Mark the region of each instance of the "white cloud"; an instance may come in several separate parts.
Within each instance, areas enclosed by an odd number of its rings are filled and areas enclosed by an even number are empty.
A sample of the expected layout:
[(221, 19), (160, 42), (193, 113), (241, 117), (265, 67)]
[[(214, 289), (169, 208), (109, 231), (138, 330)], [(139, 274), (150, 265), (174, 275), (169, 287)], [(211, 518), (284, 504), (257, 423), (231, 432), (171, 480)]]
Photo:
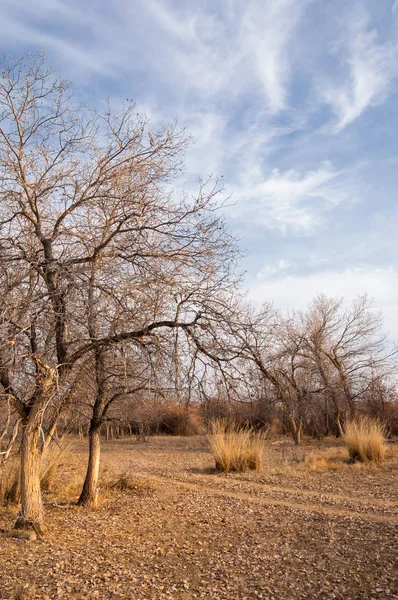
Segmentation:
[[(379, 286), (387, 298), (396, 299), (388, 283), (389, 271), (334, 271), (324, 276), (287, 277), (298, 269), (296, 252), (302, 259), (302, 269), (328, 269), (338, 262), (342, 232), (346, 232), (347, 265), (369, 256), (385, 233), (391, 238), (392, 212), (382, 196), (394, 188), (395, 179), (380, 166), (392, 148), (388, 122), (380, 123), (379, 139), (387, 142), (384, 147), (370, 149), (368, 131), (344, 131), (344, 136), (332, 136), (324, 101), (332, 108), (335, 133), (343, 130), (367, 109), (388, 99), (398, 66), (395, 38), (389, 27), (374, 29), (387, 13), (370, 0), (337, 3), (343, 10), (306, 10), (313, 0), (204, 0), (196, 3), (189, 0), (120, 0), (83, 3), (75, 0), (2, 0), (0, 11), (0, 30), (3, 46), (10, 52), (41, 47), (47, 49), (49, 63), (93, 97), (101, 92), (114, 98), (136, 98), (138, 110), (144, 110), (154, 127), (169, 121), (174, 114), (196, 141), (187, 154), (187, 172), (177, 183), (189, 193), (195, 193), (197, 174), (222, 174), (235, 205), (227, 209), (236, 231), (241, 229), (257, 255), (276, 241), (271, 253), (278, 258), (253, 275), (259, 297), (271, 290), (282, 301), (306, 299), (317, 291), (348, 294), (352, 287)], [(338, 250), (318, 253), (330, 212), (340, 206), (333, 216), (337, 231), (328, 231), (328, 247)], [(358, 238), (350, 229), (360, 230), (361, 222), (370, 223), (368, 232), (362, 236), (360, 248), (355, 248)], [(365, 220), (376, 203), (387, 222)], [(322, 88), (314, 98), (312, 82), (323, 80)], [(325, 48), (331, 49), (336, 61), (325, 60)], [(357, 173), (369, 162), (365, 178)], [(365, 12), (366, 5), (375, 18), (372, 22)], [(288, 243), (280, 235), (295, 235)], [(358, 208), (352, 205), (358, 199), (364, 200)], [(352, 227), (347, 218), (359, 221)], [(390, 277), (397, 284), (395, 272)], [(398, 0), (392, 5), (397, 12)], [(389, 111), (395, 110), (390, 100)]]
[[(204, 3), (172, 3), (166, 0), (137, 0), (135, 9), (121, 0), (115, 0), (113, 11), (93, 11), (89, 4), (67, 3), (60, 0), (33, 0), (27, 8), (22, 0), (4, 0), (8, 13), (0, 21), (0, 31), (4, 40), (13, 43), (31, 44), (49, 50), (58, 62), (63, 62), (65, 71), (74, 73), (85, 70), (89, 75), (98, 74), (113, 77), (129, 71), (145, 72), (156, 78), (156, 86), (166, 85), (170, 90), (177, 90), (182, 105), (187, 95), (194, 94), (196, 101), (210, 102), (216, 99), (236, 99), (248, 93), (263, 97), (263, 104), (258, 108), (270, 115), (287, 108), (291, 78), (291, 48), (295, 32), (309, 0), (253, 0), (249, 3), (242, 3), (237, 0), (219, 3), (216, 11)], [(50, 22), (57, 26), (57, 33), (49, 32)], [(77, 26), (76, 34), (70, 33)]]
[(285, 310), (292, 310), (305, 309), (317, 294), (322, 293), (330, 297), (342, 297), (349, 300), (366, 293), (375, 300), (375, 308), (383, 311), (385, 318), (385, 330), (389, 332), (393, 340), (398, 340), (398, 322), (396, 317), (398, 302), (398, 271), (389, 267), (379, 268), (351, 268), (339, 271), (331, 271), (301, 275), (290, 275), (286, 276), (282, 273), (279, 277), (271, 277), (262, 281), (257, 281), (249, 286), (249, 297), (258, 304), (265, 302), (273, 302), (275, 307)]
[(323, 213), (327, 210), (341, 202), (344, 196), (338, 186), (333, 185), (333, 181), (342, 176), (344, 172), (335, 170), (330, 163), (325, 162), (315, 171), (300, 172), (294, 169), (282, 173), (277, 169), (273, 170), (271, 176), (265, 179), (261, 176), (261, 172), (252, 172), (250, 177), (235, 187), (234, 197), (238, 202), (235, 211), (236, 217), (241, 218), (248, 222), (252, 221), (272, 229), (277, 229), (284, 233), (308, 234), (313, 232), (321, 220)]
[(335, 126), (335, 131), (339, 132), (356, 119), (369, 107), (376, 106), (382, 103), (391, 91), (391, 85), (398, 72), (397, 64), (398, 52), (397, 46), (390, 42), (381, 44), (377, 31), (371, 28), (368, 17), (364, 12), (355, 12), (347, 24), (346, 38), (343, 43), (335, 44), (334, 51), (349, 71), (342, 86), (328, 83), (321, 93), (325, 101), (330, 105), (338, 120)]
[(181, 121), (193, 139), (187, 155), (186, 163), (187, 173), (194, 176), (195, 178), (199, 175), (216, 175), (221, 174), (225, 166), (225, 157), (228, 149), (225, 139), (226, 118), (214, 112), (201, 111), (199, 112), (193, 111), (188, 114), (181, 113)]
[(64, 23), (79, 23), (79, 25), (91, 28), (97, 25), (95, 15), (91, 17), (82, 11), (68, 7), (56, 0), (48, 0), (43, 3), (26, 6), (18, 0), (9, 4), (7, 18), (0, 18), (0, 33), (2, 40), (18, 46), (27, 44), (36, 49), (43, 49), (48, 53), (50, 65), (55, 62), (54, 57), (63, 63), (65, 72), (73, 73), (75, 81), (84, 71), (86, 78), (88, 74), (114, 75), (111, 66), (111, 59), (106, 60), (102, 51), (93, 52), (84, 44), (85, 40), (67, 39), (69, 37), (50, 32), (44, 27), (38, 27), (38, 18), (44, 21), (52, 19), (56, 22), (61, 18)]
[(265, 109), (273, 115), (286, 107), (287, 89), (290, 82), (290, 67), (289, 50), (293, 35), (309, 0), (278, 0), (278, 2), (255, 0), (249, 3), (229, 2), (219, 3), (219, 12), (206, 10), (199, 5), (181, 3), (177, 8), (164, 0), (141, 0), (141, 6), (146, 9), (154, 23), (167, 38), (167, 43), (163, 44), (164, 53), (172, 69), (169, 74), (179, 81), (183, 88), (198, 91), (205, 99), (221, 93), (233, 97), (252, 89), (263, 92), (265, 97)]
[(248, 62), (253, 64), (257, 79), (263, 88), (267, 100), (270, 113), (276, 113), (286, 107), (288, 93), (287, 89), (291, 73), (290, 63), (293, 55), (287, 52), (292, 50), (290, 45), (291, 39), (302, 15), (307, 2), (292, 0), (280, 0), (276, 2), (249, 3), (248, 8), (244, 16), (240, 33), (242, 47), (248, 58)]
[(185, 18), (183, 19), (181, 15), (177, 15), (166, 4), (160, 0), (142, 0), (142, 5), (150, 12), (152, 16), (158, 23), (163, 30), (172, 36), (178, 38), (183, 41), (195, 41), (195, 34), (193, 30), (193, 22), (192, 18)]
[(266, 263), (260, 270), (257, 274), (257, 279), (262, 280), (265, 278), (279, 274), (288, 270), (290, 266), (290, 262), (284, 259), (280, 259), (279, 261), (272, 263)]

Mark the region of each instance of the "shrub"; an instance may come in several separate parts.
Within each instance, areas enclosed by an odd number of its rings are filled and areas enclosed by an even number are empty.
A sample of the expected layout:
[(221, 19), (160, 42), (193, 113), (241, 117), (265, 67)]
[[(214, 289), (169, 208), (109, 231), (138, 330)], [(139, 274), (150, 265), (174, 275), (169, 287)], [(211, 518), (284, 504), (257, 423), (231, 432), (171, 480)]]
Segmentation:
[(365, 417), (357, 421), (350, 421), (345, 424), (343, 436), (344, 441), (352, 461), (359, 461), (364, 462), (368, 461), (375, 462), (379, 462), (385, 457), (386, 448), (384, 438), (385, 436), (384, 427), (377, 421)]
[(260, 470), (262, 463), (264, 448), (264, 443), (267, 436), (266, 432), (257, 432), (252, 428), (246, 427), (242, 428), (237, 425), (229, 424), (227, 425), (225, 421), (218, 421), (213, 423), (211, 429), (212, 433), (208, 437), (217, 470), (227, 473), (232, 472), (246, 472), (250, 470)]
[(148, 404), (145, 408), (139, 407), (130, 413), (128, 428), (130, 433), (138, 436), (142, 436), (142, 427), (145, 431), (145, 435), (162, 435), (185, 436), (196, 435), (204, 433), (204, 427), (200, 407), (193, 404), (188, 406), (182, 405), (175, 401), (169, 399), (157, 402), (152, 405)]

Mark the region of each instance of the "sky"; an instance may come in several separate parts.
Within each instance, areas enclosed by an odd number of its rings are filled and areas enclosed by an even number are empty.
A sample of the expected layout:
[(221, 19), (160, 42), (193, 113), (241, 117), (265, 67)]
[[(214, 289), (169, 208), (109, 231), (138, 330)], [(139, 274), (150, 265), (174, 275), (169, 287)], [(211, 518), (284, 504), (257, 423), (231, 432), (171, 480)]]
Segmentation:
[(183, 185), (192, 190), (199, 175), (223, 175), (227, 194), (232, 196), (225, 214), (230, 228), (240, 239), (244, 250), (245, 286), (253, 302), (270, 302), (285, 310), (305, 308), (316, 293), (350, 299), (367, 292), (385, 315), (385, 328), (391, 339), (398, 340), (398, 206), (396, 195), (398, 180), (398, 0), (84, 0), (0, 0), (0, 49), (17, 57), (27, 51), (45, 50), (47, 62), (72, 83), (80, 95), (92, 104), (103, 94), (116, 102), (133, 98), (155, 127), (176, 117), (194, 139), (187, 156)]

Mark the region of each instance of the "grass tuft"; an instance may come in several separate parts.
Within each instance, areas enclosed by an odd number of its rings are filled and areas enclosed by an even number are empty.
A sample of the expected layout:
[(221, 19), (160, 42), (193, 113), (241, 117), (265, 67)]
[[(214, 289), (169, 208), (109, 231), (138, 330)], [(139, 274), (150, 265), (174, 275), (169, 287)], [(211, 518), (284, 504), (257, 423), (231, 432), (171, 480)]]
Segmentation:
[(379, 462), (383, 460), (386, 453), (385, 434), (383, 426), (377, 421), (367, 418), (362, 418), (361, 420), (355, 421), (350, 421), (345, 424), (343, 439), (347, 448), (350, 457), (353, 462), (359, 461), (362, 462)]
[(257, 432), (248, 426), (243, 428), (236, 425), (228, 425), (223, 421), (218, 421), (212, 424), (211, 434), (208, 437), (217, 470), (225, 473), (234, 472), (246, 472), (252, 470), (260, 470), (262, 466), (265, 441), (268, 437), (266, 432)]
[(0, 502), (5, 505), (12, 504), (19, 504), (21, 495), (20, 490), (20, 470), (18, 462), (12, 459), (9, 459), (4, 462), (0, 469)]
[[(16, 456), (3, 462), (0, 468), (0, 503), (5, 504), (19, 504), (21, 500), (20, 473), (20, 466), (19, 457)], [(67, 448), (53, 445), (51, 445), (44, 453), (41, 459), (40, 472), (40, 483), (42, 492), (50, 492), (55, 478), (64, 458)]]
[(338, 471), (342, 469), (349, 468), (349, 465), (344, 448), (331, 448), (320, 451), (313, 452), (306, 456), (303, 462), (303, 466), (307, 470), (318, 472)]
[(51, 491), (56, 476), (65, 458), (66, 453), (70, 450), (71, 442), (69, 441), (61, 446), (59, 445), (51, 444), (45, 451), (42, 457), (40, 472), (40, 478), (41, 488), (43, 492), (47, 492)]
[(149, 481), (146, 478), (131, 474), (125, 471), (113, 477), (112, 477), (106, 481), (104, 486), (106, 490), (123, 491), (129, 491), (134, 493), (135, 495), (140, 496), (151, 494), (157, 486), (156, 483)]

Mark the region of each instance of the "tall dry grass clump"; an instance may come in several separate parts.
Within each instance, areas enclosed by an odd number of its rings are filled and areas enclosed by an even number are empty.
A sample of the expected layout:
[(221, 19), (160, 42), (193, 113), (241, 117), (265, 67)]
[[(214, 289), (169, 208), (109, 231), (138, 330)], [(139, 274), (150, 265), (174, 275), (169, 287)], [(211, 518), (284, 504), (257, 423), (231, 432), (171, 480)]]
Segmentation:
[[(20, 465), (17, 455), (3, 462), (0, 466), (0, 503), (5, 504), (18, 504), (21, 500), (20, 475)], [(52, 445), (46, 449), (43, 455), (40, 468), (40, 482), (42, 491), (47, 492), (51, 490), (54, 480), (69, 447), (68, 445), (60, 446)]]
[(48, 492), (52, 490), (53, 484), (57, 474), (61, 466), (65, 459), (66, 454), (68, 453), (71, 447), (72, 443), (69, 439), (63, 441), (62, 445), (52, 443), (44, 452), (42, 458), (40, 470), (40, 481), (42, 492)]
[(235, 424), (228, 424), (224, 421), (218, 421), (212, 424), (211, 433), (208, 438), (217, 470), (227, 473), (232, 472), (246, 472), (250, 470), (259, 470), (262, 464), (264, 449), (264, 443), (268, 435), (263, 432), (257, 432), (251, 428), (247, 427), (241, 427)]
[(11, 458), (6, 461), (4, 461), (0, 467), (0, 503), (5, 505), (10, 504), (16, 504), (20, 502), (20, 471), (18, 461)]
[(343, 436), (344, 441), (352, 461), (371, 462), (380, 462), (385, 456), (386, 451), (384, 427), (377, 421), (367, 418), (362, 418), (361, 420), (355, 421), (350, 421), (345, 424)]

